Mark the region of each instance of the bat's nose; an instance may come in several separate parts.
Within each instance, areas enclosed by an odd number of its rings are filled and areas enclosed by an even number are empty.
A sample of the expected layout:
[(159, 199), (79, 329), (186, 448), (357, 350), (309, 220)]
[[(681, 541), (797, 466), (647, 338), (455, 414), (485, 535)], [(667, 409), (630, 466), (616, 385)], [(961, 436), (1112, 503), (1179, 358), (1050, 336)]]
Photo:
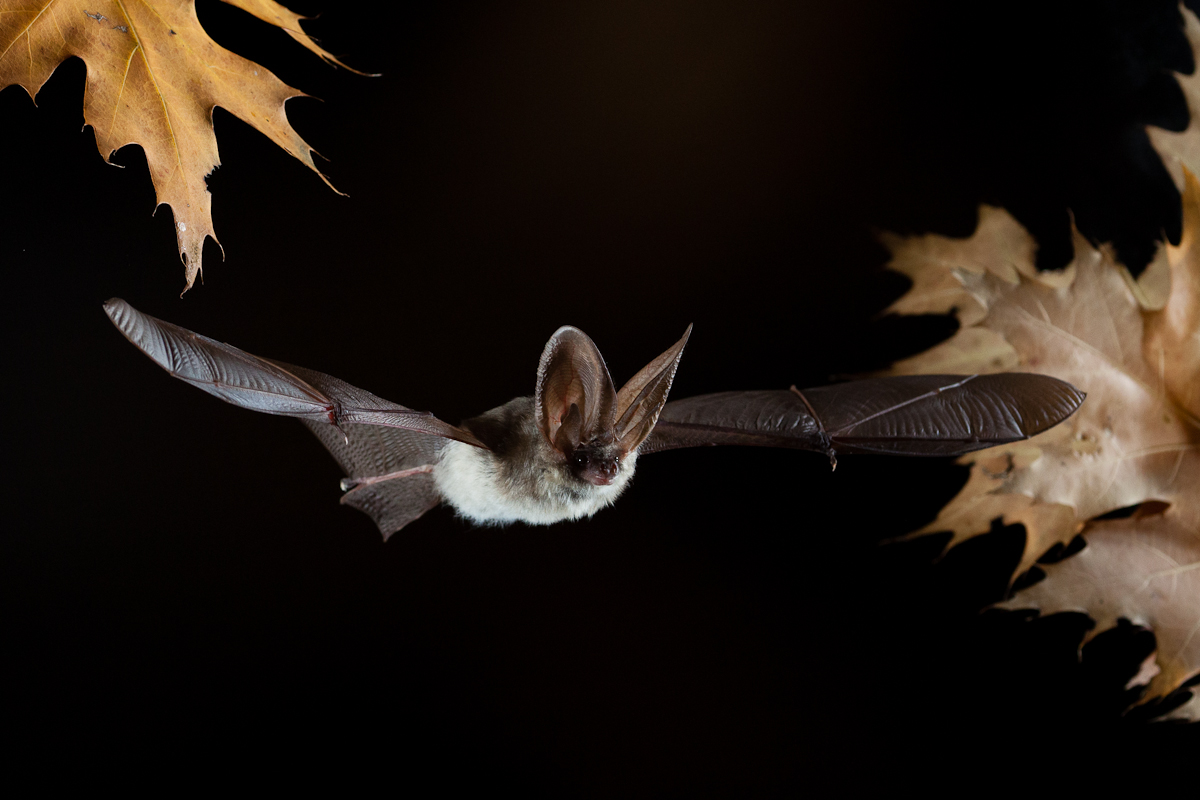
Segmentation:
[(619, 470), (619, 463), (615, 458), (609, 459), (598, 459), (593, 461), (586, 477), (591, 484), (595, 485), (610, 485), (618, 474)]

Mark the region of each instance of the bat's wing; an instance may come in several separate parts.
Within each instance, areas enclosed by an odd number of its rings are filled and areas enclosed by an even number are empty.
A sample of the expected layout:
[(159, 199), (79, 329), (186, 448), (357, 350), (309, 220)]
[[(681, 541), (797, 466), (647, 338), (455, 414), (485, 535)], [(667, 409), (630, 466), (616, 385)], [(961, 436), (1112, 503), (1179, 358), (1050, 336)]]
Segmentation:
[(868, 379), (806, 390), (729, 392), (693, 397), (667, 403), (650, 437), (639, 447), (639, 454), (686, 447), (713, 445), (743, 445), (809, 449), (834, 457), (839, 453), (876, 453), (939, 456), (956, 455), (1033, 436), (1062, 422), (1082, 404), (1085, 394), (1061, 379), (1021, 372), (971, 376), (923, 375)]
[(415, 411), (391, 402), (325, 374), (252, 355), (241, 350), (139, 312), (123, 300), (113, 299), (105, 303), (105, 310), (116, 327), (136, 346), (173, 376), (232, 404), (260, 412), (328, 423), (336, 426), (351, 423), (399, 428), (465, 442), (480, 447), (484, 445), (467, 431), (439, 420), (428, 412)]
[(434, 485), (433, 468), (445, 439), (403, 429), (371, 425), (347, 424), (340, 430), (319, 421), (303, 420), (305, 424), (331, 453), (349, 477), (342, 481), (343, 495), (340, 502), (363, 511), (375, 521), (385, 539), (440, 503), (440, 497)]
[(135, 345), (171, 375), (234, 405), (265, 413), (301, 418), (326, 446), (350, 476), (343, 501), (370, 514), (386, 537), (438, 503), (431, 472), (438, 452), (448, 438), (481, 447), (485, 446), (469, 432), (438, 419), (428, 412), (415, 411), (383, 399), (328, 375), (256, 356), (137, 311), (122, 299), (111, 299), (104, 309), (116, 327)]

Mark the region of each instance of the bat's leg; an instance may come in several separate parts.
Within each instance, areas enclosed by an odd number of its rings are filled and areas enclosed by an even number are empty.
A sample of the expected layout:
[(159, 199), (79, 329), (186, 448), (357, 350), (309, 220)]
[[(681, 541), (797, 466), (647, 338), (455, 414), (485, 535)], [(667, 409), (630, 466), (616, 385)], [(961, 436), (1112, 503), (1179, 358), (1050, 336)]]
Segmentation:
[(394, 472), (379, 476), (350, 478), (343, 479), (340, 484), (343, 491), (348, 492), (357, 487), (370, 485), (390, 480), (409, 477), (415, 475), (433, 472), (434, 467), (431, 463), (417, 467)]
[(342, 482), (343, 489), (348, 489), (341, 499), (341, 503), (351, 506), (369, 515), (376, 523), (385, 540), (393, 533), (418, 518), (441, 502), (433, 477), (433, 464), (428, 464), (394, 472), (379, 476), (347, 479)]

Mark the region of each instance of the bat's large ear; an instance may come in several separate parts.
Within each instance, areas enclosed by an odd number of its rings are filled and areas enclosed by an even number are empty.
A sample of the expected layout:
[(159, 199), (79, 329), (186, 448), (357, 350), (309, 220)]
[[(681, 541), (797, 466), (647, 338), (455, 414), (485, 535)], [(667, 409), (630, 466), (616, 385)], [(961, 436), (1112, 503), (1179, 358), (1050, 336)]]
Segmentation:
[(611, 440), (615, 412), (616, 392), (604, 361), (597, 347), (587, 335), (573, 326), (562, 326), (548, 341), (539, 363), (535, 401), (536, 421), (547, 441), (565, 455), (582, 443), (598, 438)]
[(618, 392), (616, 404), (616, 436), (622, 450), (627, 453), (634, 451), (651, 432), (665, 403), (684, 348), (693, 327), (689, 325), (683, 336), (676, 344), (643, 368)]

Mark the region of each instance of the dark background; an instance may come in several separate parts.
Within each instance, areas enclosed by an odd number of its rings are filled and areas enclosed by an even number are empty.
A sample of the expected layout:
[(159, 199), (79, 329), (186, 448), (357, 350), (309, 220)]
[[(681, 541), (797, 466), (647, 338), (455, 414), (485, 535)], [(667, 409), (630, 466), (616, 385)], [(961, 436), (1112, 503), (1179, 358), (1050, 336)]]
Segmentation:
[(1173, 2), (905, 2), (394, 4), (384, 17), (330, 2), (292, 2), (300, 12), (325, 14), (307, 29), (370, 79), (325, 66), (278, 31), (227, 5), (201, 0), (198, 16), (217, 41), (325, 102), (297, 98), (286, 109), (345, 198), (231, 114), (214, 113), (223, 166), (208, 179), (225, 259), (208, 243), (204, 281), (184, 296), (170, 209), (157, 212), (141, 149), (128, 146), (105, 166), (80, 115), (84, 64), (65, 62), (33, 103), (18, 87), (0, 93), (7, 458), (1, 552), (6, 728), (31, 751), (68, 762), (97, 753), (119, 766), (169, 756), (214, 766), (286, 751), (316, 770), (349, 753), (403, 785), (521, 787), (527, 796), (768, 795), (806, 787), (945, 778), (946, 765), (966, 763), (995, 772), (1039, 762), (1070, 771), (1098, 747), (1161, 754), (1196, 731), (1122, 716), (1123, 685), (1153, 640), (1126, 628), (1074, 653), (1088, 621), (1078, 614), (1035, 620), (980, 609), (1002, 597), (1024, 533), (1001, 528), (933, 562), (945, 537), (883, 547), (878, 544), (930, 521), (967, 474), (951, 461), (845, 457), (834, 475), (816, 454), (728, 449), (674, 452), (645, 459), (627, 496), (591, 521), (545, 528), (472, 529), (439, 508), (383, 545), (369, 518), (337, 504), (339, 469), (296, 422), (245, 413), (170, 379), (123, 341), (100, 310), (108, 296), (253, 352), (327, 371), (385, 397), (456, 421), (531, 390), (539, 350), (556, 326), (572, 322), (592, 334), (619, 383), (696, 323), (672, 394), (818, 384), (920, 351), (953, 331), (953, 321), (880, 318), (907, 281), (887, 272), (874, 230), (968, 236), (980, 201), (1005, 206), (1038, 237), (1044, 269), (1069, 261), (1069, 210), (1092, 241), (1111, 241), (1138, 271), (1161, 236), (1179, 237), (1178, 195), (1143, 133), (1146, 123), (1182, 130), (1188, 111), (1169, 71), (1193, 69)]

